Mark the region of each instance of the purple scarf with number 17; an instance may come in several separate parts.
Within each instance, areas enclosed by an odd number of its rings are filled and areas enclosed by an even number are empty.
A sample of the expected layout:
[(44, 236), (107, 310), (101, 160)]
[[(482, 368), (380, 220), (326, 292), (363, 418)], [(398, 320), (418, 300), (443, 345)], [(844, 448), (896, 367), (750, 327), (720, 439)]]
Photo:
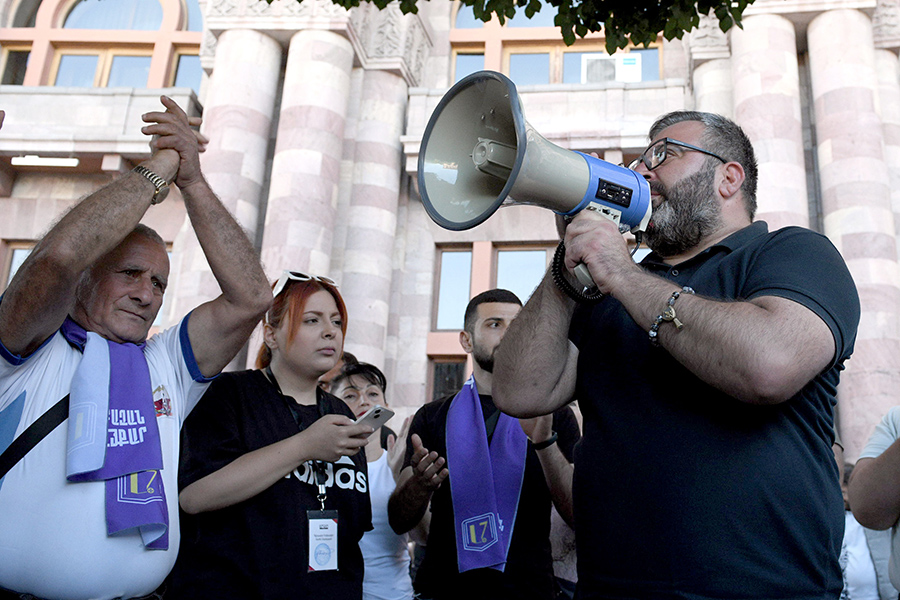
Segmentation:
[(482, 408), (474, 378), (471, 376), (451, 402), (446, 425), (447, 457), (455, 524), (455, 533), (459, 572), (480, 568), (489, 568), (504, 571), (515, 521), (524, 473), (527, 445), (527, 438), (517, 420), (501, 412), (489, 445)]
[(160, 437), (153, 400), (149, 370), (141, 345), (114, 343), (92, 332), (88, 332), (68, 318), (60, 329), (63, 336), (73, 345), (82, 350), (82, 359), (74, 374), (70, 391), (68, 427), (67, 478), (72, 483), (105, 480), (107, 533), (112, 535), (138, 529), (146, 548), (168, 550), (168, 510), (160, 471), (163, 466)]

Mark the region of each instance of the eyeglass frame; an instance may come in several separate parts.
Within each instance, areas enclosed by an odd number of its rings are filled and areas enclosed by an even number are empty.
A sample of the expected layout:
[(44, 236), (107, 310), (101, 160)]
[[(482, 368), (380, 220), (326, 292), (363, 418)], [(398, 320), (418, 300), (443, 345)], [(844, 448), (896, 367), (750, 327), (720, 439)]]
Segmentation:
[(312, 275), (298, 271), (284, 270), (273, 288), (273, 298), (278, 297), (284, 290), (290, 281), (298, 281), (302, 282), (309, 281), (315, 281), (332, 286), (337, 289), (339, 287), (337, 283), (330, 278), (323, 276)]
[[(699, 152), (718, 159), (724, 164), (729, 163), (724, 158), (710, 151), (691, 144), (665, 137), (652, 143), (645, 148), (638, 157), (628, 165), (628, 169), (635, 170), (639, 164), (643, 164), (648, 171), (652, 171), (664, 164), (669, 157), (668, 150), (668, 145), (670, 144), (690, 150)], [(651, 167), (648, 160), (644, 157), (651, 149), (659, 145), (661, 142), (664, 146), (663, 153), (664, 157), (659, 163)]]

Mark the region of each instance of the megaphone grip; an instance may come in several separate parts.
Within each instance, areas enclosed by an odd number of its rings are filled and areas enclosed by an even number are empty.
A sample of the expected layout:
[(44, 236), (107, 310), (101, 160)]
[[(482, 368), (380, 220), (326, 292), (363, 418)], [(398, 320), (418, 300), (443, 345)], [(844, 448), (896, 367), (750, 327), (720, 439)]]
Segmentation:
[[(597, 287), (590, 276), (587, 266), (581, 263), (575, 269), (577, 275), (580, 267), (585, 273), (587, 278), (590, 282), (590, 285), (585, 285), (584, 291), (577, 290), (569, 281), (566, 277), (564, 264), (565, 256), (565, 245), (563, 240), (560, 240), (554, 255), (551, 265), (551, 274), (557, 287), (573, 300), (580, 303), (596, 303), (603, 299), (605, 296)], [(583, 282), (579, 276), (579, 283)]]

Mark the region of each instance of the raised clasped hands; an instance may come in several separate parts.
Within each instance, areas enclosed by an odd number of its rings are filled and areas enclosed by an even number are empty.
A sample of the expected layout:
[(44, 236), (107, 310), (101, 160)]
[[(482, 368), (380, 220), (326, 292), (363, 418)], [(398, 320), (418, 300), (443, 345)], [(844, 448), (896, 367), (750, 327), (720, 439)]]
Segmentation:
[(619, 231), (616, 223), (595, 211), (582, 209), (568, 225), (565, 232), (565, 243), (566, 247), (565, 266), (570, 272), (580, 263), (586, 264), (594, 281), (602, 293), (610, 294), (621, 277), (632, 271), (640, 271), (630, 256), (624, 236)]
[(148, 124), (141, 129), (142, 133), (152, 136), (150, 144), (153, 155), (151, 161), (153, 165), (151, 169), (162, 177), (183, 189), (202, 180), (199, 157), (199, 153), (205, 151), (209, 140), (196, 129), (202, 124), (201, 117), (189, 117), (175, 101), (166, 96), (161, 96), (161, 101), (166, 110), (162, 112), (150, 112), (142, 115), (142, 120)]
[(421, 487), (432, 492), (438, 489), (449, 473), (448, 469), (444, 467), (447, 461), (436, 452), (430, 452), (424, 446), (418, 434), (414, 434), (409, 438), (413, 448), (410, 465), (413, 472), (413, 480)]
[(298, 435), (305, 436), (309, 453), (308, 459), (335, 462), (345, 456), (353, 456), (366, 446), (369, 435), (374, 431), (370, 426), (357, 424), (351, 419), (344, 415), (329, 414), (323, 416)]

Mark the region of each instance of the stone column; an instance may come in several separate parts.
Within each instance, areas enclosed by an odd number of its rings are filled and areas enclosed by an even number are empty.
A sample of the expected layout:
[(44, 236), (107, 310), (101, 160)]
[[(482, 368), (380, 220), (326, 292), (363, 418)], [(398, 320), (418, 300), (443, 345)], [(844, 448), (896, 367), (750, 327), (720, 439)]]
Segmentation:
[(733, 119), (734, 109), (733, 88), (731, 59), (716, 59), (704, 62), (693, 69), (693, 81), (695, 106), (698, 111), (715, 113)]
[(771, 231), (789, 225), (808, 226), (809, 218), (803, 145), (798, 63), (794, 26), (790, 21), (778, 15), (757, 15), (743, 20), (743, 29), (735, 28), (731, 32), (732, 68), (734, 87), (735, 120), (744, 129), (753, 144), (759, 166), (758, 206), (757, 217), (767, 222)]
[(365, 73), (362, 85), (360, 110), (356, 124), (355, 156), (349, 212), (347, 216), (347, 236), (343, 264), (342, 292), (348, 307), (350, 326), (346, 348), (361, 359), (384, 366), (386, 335), (390, 304), (394, 234), (396, 230), (399, 188), (401, 179), (402, 151), (399, 139), (403, 132), (407, 94), (407, 85), (403, 78), (384, 70), (370, 70)]
[(290, 42), (271, 178), (261, 258), (271, 279), (285, 269), (305, 271), (326, 275), (330, 268), (330, 258), (341, 165), (342, 145), (353, 57), (352, 47), (346, 38), (330, 31), (304, 30), (295, 34)]
[[(689, 50), (693, 69), (691, 69), (696, 110), (715, 113), (733, 119), (733, 89), (731, 61), (731, 52), (726, 34), (721, 31), (718, 20), (713, 14), (701, 15), (699, 26), (688, 34), (686, 46)], [(672, 42), (665, 42), (663, 50), (675, 49)], [(673, 52), (666, 52), (668, 62), (668, 55)]]
[[(877, 108), (878, 84), (871, 23), (865, 14), (845, 9), (825, 12), (811, 22), (808, 29), (809, 55), (818, 147), (817, 151), (825, 231), (845, 258), (859, 290), (862, 312), (855, 352), (842, 376), (839, 397), (841, 408), (841, 431), (847, 460), (855, 460), (875, 424), (884, 412), (896, 403), (896, 393), (900, 386), (900, 332), (898, 314), (900, 303), (900, 283), (888, 171), (885, 161), (882, 122)], [(840, 32), (840, 44), (835, 44), (835, 32)]]
[(392, 327), (388, 337), (389, 356), (386, 366), (388, 370), (391, 388), (390, 403), (399, 415), (407, 416), (427, 401), (426, 390), (431, 366), (427, 358), (427, 341), (431, 326), (436, 255), (434, 238), (431, 233), (432, 224), (416, 194), (415, 190), (410, 184), (401, 198), (398, 223), (397, 239), (401, 246), (397, 251), (398, 259), (394, 284), (396, 301), (390, 305), (393, 312)]
[[(201, 156), (201, 164), (206, 178), (223, 203), (236, 217), (254, 243), (258, 243), (256, 237), (261, 208), (263, 188), (267, 174), (266, 160), (283, 54), (280, 44), (275, 40), (259, 32), (246, 30), (227, 30), (219, 38), (203, 116), (203, 131), (211, 139), (208, 148)], [(220, 292), (190, 224), (186, 222), (174, 245), (170, 287), (179, 291), (171, 310), (166, 311), (166, 324), (172, 324), (198, 305), (217, 296)]]
[(888, 50), (875, 50), (876, 72), (879, 79), (878, 102), (882, 122), (884, 138), (884, 155), (889, 171), (889, 177), (892, 209), (894, 216), (895, 237), (900, 236), (900, 66), (897, 55), (893, 52)]

